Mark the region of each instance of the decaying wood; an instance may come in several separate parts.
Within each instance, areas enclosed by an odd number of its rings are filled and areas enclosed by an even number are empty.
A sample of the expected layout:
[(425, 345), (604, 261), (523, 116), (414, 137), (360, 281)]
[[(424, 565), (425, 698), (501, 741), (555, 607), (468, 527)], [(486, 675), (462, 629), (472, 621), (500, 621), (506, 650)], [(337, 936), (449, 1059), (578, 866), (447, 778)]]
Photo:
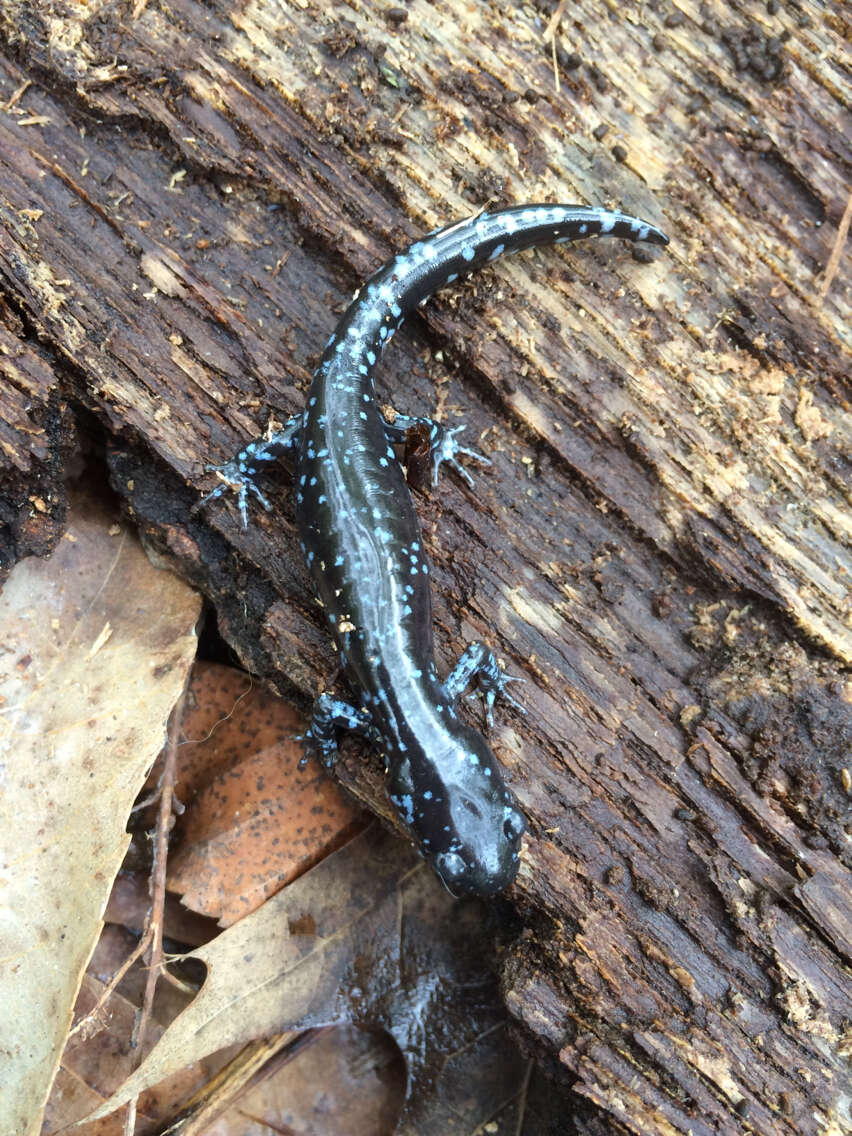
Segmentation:
[[(62, 531), (64, 465), (72, 427), (106, 452), (112, 482), (152, 547), (215, 603), (222, 631), (252, 671), (305, 698), (336, 677), (294, 538), (286, 468), (269, 474), (274, 514), (256, 513), (247, 532), (226, 503), (190, 514), (210, 478), (202, 470), (296, 407), (337, 315), (356, 284), (407, 239), (487, 205), (542, 199), (614, 204), (663, 225), (673, 245), (652, 260), (607, 242), (513, 258), (442, 294), (399, 334), (381, 370), (382, 395), (400, 409), (463, 417), (494, 461), (472, 491), (448, 477), (439, 494), (416, 494), (434, 571), (437, 634), (445, 667), (471, 638), (487, 638), (525, 685), (526, 718), (503, 716), (494, 743), (532, 824), (521, 876), (511, 895), (528, 927), (505, 966), (505, 997), (530, 1041), (559, 1060), (585, 1102), (575, 1118), (578, 1131), (819, 1133), (848, 1131), (850, 892), (850, 566), (850, 270), (842, 257), (822, 305), (819, 290), (851, 188), (848, 21), (841, 7), (740, 1), (635, 6), (582, 0), (564, 7), (555, 37), (559, 92), (544, 31), (556, 8), (415, 0), (405, 21), (370, 4), (196, 3), (73, 6), (4, 1), (0, 61), (0, 464), (3, 558), (44, 552)], [(348, 743), (340, 776), (382, 812), (379, 771)]]

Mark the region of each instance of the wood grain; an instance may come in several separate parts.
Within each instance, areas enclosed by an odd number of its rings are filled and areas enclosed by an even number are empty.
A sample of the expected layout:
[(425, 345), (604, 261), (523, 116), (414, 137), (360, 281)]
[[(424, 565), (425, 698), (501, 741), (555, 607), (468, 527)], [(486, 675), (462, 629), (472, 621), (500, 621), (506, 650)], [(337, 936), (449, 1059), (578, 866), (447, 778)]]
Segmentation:
[[(43, 433), (50, 405), (69, 406), (85, 439), (104, 449), (112, 482), (150, 546), (212, 598), (222, 630), (251, 671), (304, 698), (336, 678), (294, 538), (287, 468), (269, 474), (274, 514), (256, 513), (246, 532), (228, 504), (189, 513), (211, 479), (203, 469), (296, 408), (336, 318), (359, 281), (409, 238), (489, 204), (565, 199), (618, 206), (663, 225), (672, 247), (650, 261), (608, 242), (518, 256), (444, 292), (400, 333), (380, 370), (381, 396), (402, 410), (462, 419), (494, 461), (472, 491), (448, 477), (437, 494), (415, 494), (434, 571), (437, 637), (444, 668), (472, 637), (487, 639), (525, 684), (526, 718), (503, 715), (494, 742), (532, 825), (521, 877), (511, 896), (527, 926), (505, 968), (506, 999), (528, 1036), (576, 1079), (578, 1132), (809, 1133), (850, 1130), (844, 1103), (852, 996), (844, 961), (849, 936), (850, 568), (850, 271), (844, 259), (822, 305), (816, 301), (852, 181), (848, 22), (841, 9), (807, 0), (783, 8), (745, 0), (643, 6), (577, 0), (556, 31), (558, 88), (544, 31), (555, 7), (414, 0), (403, 23), (386, 20), (383, 6), (357, 3), (149, 3), (135, 20), (127, 8), (4, 3), (0, 100), (31, 84), (0, 117), (0, 285), (6, 297), (0, 436), (8, 556), (46, 549), (31, 496), (61, 501), (62, 450)], [(345, 744), (339, 775), (352, 791), (386, 814), (379, 769), (354, 742)]]

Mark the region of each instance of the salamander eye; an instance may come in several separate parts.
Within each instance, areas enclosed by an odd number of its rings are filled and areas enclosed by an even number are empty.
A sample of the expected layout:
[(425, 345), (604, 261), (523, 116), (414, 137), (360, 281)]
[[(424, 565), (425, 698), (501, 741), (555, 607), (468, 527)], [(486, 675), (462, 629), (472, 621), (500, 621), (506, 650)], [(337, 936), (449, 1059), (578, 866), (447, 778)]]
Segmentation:
[(506, 837), (511, 840), (518, 840), (524, 832), (526, 827), (524, 819), (521, 813), (514, 809), (507, 809), (506, 811), (503, 829)]
[(482, 814), (479, 808), (472, 800), (465, 798), (463, 801), (464, 807), (473, 815), (478, 819), (480, 819)]

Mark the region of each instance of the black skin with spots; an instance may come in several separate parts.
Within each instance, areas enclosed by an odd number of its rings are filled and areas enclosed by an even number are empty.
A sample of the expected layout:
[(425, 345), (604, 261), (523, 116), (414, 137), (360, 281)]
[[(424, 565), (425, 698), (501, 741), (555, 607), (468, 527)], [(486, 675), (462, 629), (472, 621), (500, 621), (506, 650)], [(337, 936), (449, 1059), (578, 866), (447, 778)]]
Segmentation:
[(456, 443), (453, 430), (427, 420), (398, 416), (392, 425), (384, 420), (374, 394), (373, 374), (377, 358), (406, 315), (443, 285), (499, 256), (530, 247), (596, 235), (608, 235), (663, 245), (669, 241), (657, 227), (623, 214), (575, 206), (532, 205), (480, 215), (435, 232), (383, 266), (354, 297), (327, 346), (309, 392), (307, 408), (276, 433), (251, 443), (231, 462), (219, 468), (224, 483), (209, 496), (234, 488), (245, 524), (247, 495), (252, 492), (269, 508), (254, 481), (259, 462), (272, 460), (288, 449), (296, 451), (296, 508), (302, 546), (345, 672), (360, 701), (355, 706), (324, 693), (316, 701), (306, 749), (333, 765), (338, 728), (357, 730), (375, 743), (386, 762), (388, 794), (398, 816), (450, 892), (491, 896), (508, 886), (517, 875), (524, 818), (483, 735), (456, 716), (455, 703), (470, 680), (476, 678), (486, 698), (488, 717), (498, 694), (521, 710), (505, 689), (509, 681), (486, 646), (472, 643), (446, 681), (439, 680), (434, 663), (430, 586), (418, 520), (394, 447), (412, 425), (425, 426), (430, 433), (434, 478), (445, 460), (470, 482), (470, 474), (455, 460), (460, 453), (487, 462), (483, 456)]

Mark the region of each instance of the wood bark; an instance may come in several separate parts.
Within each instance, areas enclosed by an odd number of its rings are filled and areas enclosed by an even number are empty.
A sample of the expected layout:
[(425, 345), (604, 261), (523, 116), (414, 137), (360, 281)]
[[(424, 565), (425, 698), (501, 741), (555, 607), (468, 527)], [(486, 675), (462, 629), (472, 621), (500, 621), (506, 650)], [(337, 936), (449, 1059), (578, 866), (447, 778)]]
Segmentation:
[[(446, 669), (471, 638), (486, 639), (525, 684), (526, 717), (502, 715), (493, 742), (531, 823), (521, 875), (510, 896), (526, 926), (504, 968), (505, 998), (529, 1042), (574, 1083), (578, 1108), (565, 1131), (659, 1133), (820, 1133), (849, 1131), (850, 779), (850, 273), (844, 258), (822, 304), (819, 289), (852, 184), (848, 12), (812, 1), (619, 4), (580, 0), (567, 6), (552, 46), (542, 38), (555, 6), (414, 0), (405, 13), (367, 3), (163, 2), (75, 5), (2, 1), (0, 63), (0, 540), (4, 560), (46, 551), (62, 532), (65, 470), (74, 434), (104, 449), (112, 484), (155, 552), (201, 588), (215, 606), (221, 630), (251, 671), (306, 700), (336, 676), (295, 540), (287, 467), (269, 473), (272, 514), (256, 510), (244, 532), (232, 505), (190, 511), (212, 480), (203, 469), (297, 408), (321, 349), (356, 284), (411, 238), (487, 205), (549, 200), (615, 205), (663, 225), (673, 245), (652, 260), (606, 241), (515, 257), (445, 291), (403, 329), (380, 367), (381, 396), (399, 409), (463, 421), (494, 462), (472, 490), (448, 476), (438, 493), (415, 493), (432, 562), (440, 665)], [(351, 790), (387, 815), (376, 760), (348, 741), (339, 773)]]

